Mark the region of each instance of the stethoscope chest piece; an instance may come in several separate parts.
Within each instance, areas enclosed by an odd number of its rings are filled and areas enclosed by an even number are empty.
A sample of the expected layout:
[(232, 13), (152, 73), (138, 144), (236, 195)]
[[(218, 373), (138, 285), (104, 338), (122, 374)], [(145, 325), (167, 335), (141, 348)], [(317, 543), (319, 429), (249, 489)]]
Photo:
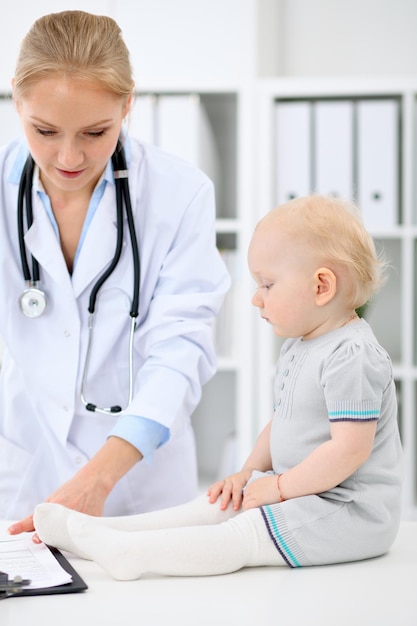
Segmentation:
[(43, 314), (47, 305), (47, 301), (45, 293), (41, 290), (35, 287), (32, 287), (25, 289), (19, 299), (19, 306), (21, 311), (26, 317), (33, 318), (37, 318)]

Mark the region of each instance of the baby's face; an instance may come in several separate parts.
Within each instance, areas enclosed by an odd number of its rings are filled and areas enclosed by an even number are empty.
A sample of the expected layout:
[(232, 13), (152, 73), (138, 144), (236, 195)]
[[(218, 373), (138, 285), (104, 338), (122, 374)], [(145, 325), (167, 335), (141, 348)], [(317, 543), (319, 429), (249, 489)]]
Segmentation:
[(257, 227), (249, 247), (248, 260), (250, 271), (257, 285), (256, 291), (252, 299), (254, 306), (258, 307), (262, 318), (271, 324), (276, 334), (283, 337), (295, 337), (308, 335), (315, 328), (317, 309), (315, 302), (315, 292), (316, 288), (315, 273), (316, 267), (312, 254), (299, 243), (287, 235), (284, 229), (272, 219), (267, 219)]

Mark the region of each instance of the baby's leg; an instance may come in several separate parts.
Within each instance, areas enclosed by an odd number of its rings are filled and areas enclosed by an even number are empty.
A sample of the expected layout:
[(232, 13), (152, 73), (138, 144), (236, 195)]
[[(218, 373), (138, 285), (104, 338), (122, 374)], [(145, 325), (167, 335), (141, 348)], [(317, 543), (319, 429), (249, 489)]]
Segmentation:
[(136, 515), (115, 517), (100, 518), (104, 521), (105, 526), (120, 530), (130, 531), (149, 530), (187, 526), (218, 524), (229, 519), (238, 513), (234, 511), (231, 503), (226, 511), (220, 510), (220, 501), (210, 505), (207, 494), (203, 494), (187, 503), (180, 505), (151, 512)]
[[(90, 528), (97, 529), (103, 527), (129, 532), (189, 526), (218, 524), (229, 519), (237, 514), (230, 504), (226, 511), (221, 511), (219, 503), (209, 504), (207, 495), (203, 495), (188, 503), (178, 506), (138, 515), (115, 517), (93, 517), (76, 512), (54, 503), (42, 503), (35, 508), (34, 521), (36, 532), (45, 543), (70, 552), (75, 552), (71, 536), (68, 531), (68, 523), (70, 518), (89, 519)], [(89, 558), (78, 550), (78, 556)]]
[(255, 509), (241, 513), (228, 521), (219, 524), (155, 530), (125, 532), (94, 524), (94, 519), (86, 516), (72, 515), (68, 518), (68, 533), (70, 534), (75, 554), (83, 553), (103, 567), (113, 578), (121, 580), (137, 579), (146, 572), (163, 575), (182, 576), (193, 576), (223, 574), (232, 572), (247, 566), (285, 565), (269, 536), (259, 509)]

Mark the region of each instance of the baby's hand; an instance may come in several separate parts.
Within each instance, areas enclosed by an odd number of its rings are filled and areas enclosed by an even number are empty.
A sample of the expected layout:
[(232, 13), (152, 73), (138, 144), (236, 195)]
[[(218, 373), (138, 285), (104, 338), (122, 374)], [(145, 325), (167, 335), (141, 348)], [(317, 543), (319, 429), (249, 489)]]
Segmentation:
[(277, 486), (277, 476), (272, 474), (273, 475), (264, 476), (250, 483), (245, 489), (243, 499), (243, 505), (242, 507), (244, 511), (262, 506), (279, 502), (279, 494)]
[(253, 469), (247, 469), (236, 473), (222, 480), (218, 481), (210, 486), (207, 492), (210, 503), (215, 503), (221, 494), (220, 509), (223, 510), (227, 509), (231, 499), (233, 501), (233, 510), (238, 510), (242, 504), (243, 496), (243, 489), (246, 485), (252, 474)]

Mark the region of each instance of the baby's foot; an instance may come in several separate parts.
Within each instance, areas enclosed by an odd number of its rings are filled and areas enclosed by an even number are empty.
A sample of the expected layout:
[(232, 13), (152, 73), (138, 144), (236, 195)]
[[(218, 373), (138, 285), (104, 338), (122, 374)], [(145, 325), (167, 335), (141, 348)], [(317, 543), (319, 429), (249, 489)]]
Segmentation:
[(65, 550), (87, 559), (88, 555), (78, 550), (72, 540), (68, 527), (68, 521), (73, 516), (83, 518), (88, 516), (55, 503), (41, 503), (35, 507), (34, 518), (34, 525), (36, 532), (42, 541), (47, 544), (62, 550)]
[(95, 524), (96, 518), (88, 516), (70, 515), (68, 521), (68, 532), (71, 538), (72, 548), (74, 553), (94, 561), (104, 569), (109, 575), (118, 580), (130, 580), (139, 578), (143, 573), (142, 559), (137, 557), (140, 555), (143, 542), (141, 532), (132, 533), (118, 530), (99, 524)]

